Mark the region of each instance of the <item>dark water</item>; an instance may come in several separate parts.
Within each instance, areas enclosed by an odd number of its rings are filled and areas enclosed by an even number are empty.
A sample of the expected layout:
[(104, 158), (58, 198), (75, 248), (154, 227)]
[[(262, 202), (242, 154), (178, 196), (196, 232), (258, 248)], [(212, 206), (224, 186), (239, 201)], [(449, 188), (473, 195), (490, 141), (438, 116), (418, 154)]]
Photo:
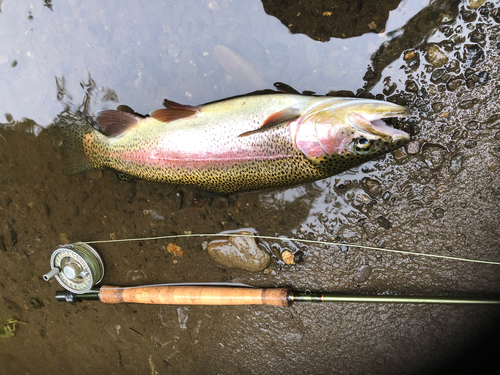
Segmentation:
[[(37, 2), (5, 0), (0, 3), (0, 275), (0, 325), (9, 318), (21, 321), (13, 337), (0, 339), (0, 365), (3, 373), (278, 373), (420, 373), (454, 365), (463, 371), (469, 363), (494, 365), (479, 355), (498, 349), (498, 341), (477, 354), (469, 350), (487, 342), (499, 319), (497, 307), (338, 304), (322, 305), (297, 304), (287, 309), (268, 307), (187, 307), (58, 303), (53, 297), (58, 283), (43, 281), (52, 251), (65, 242), (219, 231), (253, 227), (261, 234), (358, 243), (442, 255), (499, 261), (500, 172), (500, 21), (499, 2), (487, 1), (387, 1), (372, 9), (368, 2), (319, 2), (303, 8), (293, 2), (226, 1), (174, 2)], [(198, 104), (274, 86), (273, 82), (284, 82), (297, 90), (374, 97), (406, 105), (414, 114), (397, 125), (412, 133), (412, 143), (397, 152), (329, 179), (289, 189), (221, 196), (181, 187), (139, 181), (123, 182), (111, 171), (65, 177), (61, 157), (61, 135), (49, 125), (68, 103), (91, 114), (100, 109), (126, 105), (143, 114), (159, 108), (164, 97), (186, 104)], [(498, 267), (332, 246), (318, 246), (271, 242), (273, 259), (266, 272), (254, 273), (220, 268), (202, 249), (203, 238), (175, 240), (185, 253), (180, 258), (166, 252), (167, 241), (148, 241), (96, 245), (106, 264), (105, 284), (123, 286), (172, 282), (241, 282), (252, 285), (371, 295), (500, 296)], [(278, 255), (284, 249), (303, 253), (295, 266), (285, 265)]]

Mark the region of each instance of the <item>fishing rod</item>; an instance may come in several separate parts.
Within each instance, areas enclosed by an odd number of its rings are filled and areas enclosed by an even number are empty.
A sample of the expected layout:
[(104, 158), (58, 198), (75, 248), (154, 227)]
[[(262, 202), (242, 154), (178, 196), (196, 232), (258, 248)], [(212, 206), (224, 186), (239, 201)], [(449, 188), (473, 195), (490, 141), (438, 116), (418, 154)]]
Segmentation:
[(453, 297), (428, 297), (408, 296), (404, 297), (351, 295), (343, 295), (331, 293), (320, 293), (296, 292), (287, 287), (281, 288), (257, 288), (246, 286), (231, 287), (233, 286), (167, 284), (163, 285), (136, 286), (132, 287), (103, 286), (96, 290), (81, 294), (77, 294), (69, 291), (56, 291), (56, 297), (57, 301), (78, 302), (86, 300), (98, 300), (106, 304), (130, 303), (170, 305), (270, 305), (288, 307), (295, 302), (306, 302), (321, 303), (334, 302), (367, 303), (391, 303), (398, 304), (402, 303), (419, 304), (466, 304), (499, 305), (500, 299)]
[(54, 251), (51, 257), (51, 271), (42, 276), (47, 281), (54, 277), (67, 290), (55, 292), (57, 301), (76, 302), (91, 300), (98, 300), (106, 304), (131, 303), (171, 305), (270, 305), (288, 307), (294, 302), (312, 302), (316, 303), (335, 302), (378, 303), (446, 304), (469, 304), (496, 305), (500, 304), (500, 299), (484, 298), (448, 297), (390, 296), (343, 295), (334, 293), (323, 293), (297, 292), (287, 287), (277, 288), (257, 288), (242, 284), (220, 283), (190, 284), (166, 284), (126, 287), (112, 286), (101, 286), (98, 290), (92, 289), (104, 278), (104, 264), (97, 251), (85, 243), (79, 243), (63, 245)]

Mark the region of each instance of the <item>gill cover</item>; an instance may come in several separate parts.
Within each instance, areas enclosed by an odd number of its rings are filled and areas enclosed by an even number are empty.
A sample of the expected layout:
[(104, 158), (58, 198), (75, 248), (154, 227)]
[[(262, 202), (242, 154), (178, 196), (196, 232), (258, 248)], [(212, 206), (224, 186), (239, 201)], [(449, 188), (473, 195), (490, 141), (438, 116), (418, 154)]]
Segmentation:
[(332, 98), (314, 107), (301, 117), (291, 123), (291, 132), (296, 145), (309, 160), (316, 162), (320, 162), (326, 158), (342, 155), (350, 157), (366, 157), (373, 156), (396, 149), (406, 144), (410, 136), (405, 132), (387, 125), (381, 118), (400, 117), (406, 116), (410, 113), (406, 108), (392, 103), (368, 99), (346, 98)]

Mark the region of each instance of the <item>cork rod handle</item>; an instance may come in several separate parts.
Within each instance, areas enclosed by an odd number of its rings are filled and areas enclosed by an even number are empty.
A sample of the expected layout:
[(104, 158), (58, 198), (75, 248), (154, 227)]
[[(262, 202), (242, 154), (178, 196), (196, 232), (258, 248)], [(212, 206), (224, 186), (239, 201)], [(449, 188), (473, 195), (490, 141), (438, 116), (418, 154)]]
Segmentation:
[(99, 291), (99, 298), (101, 302), (110, 304), (119, 303), (132, 303), (155, 304), (178, 305), (247, 305), (254, 304), (282, 306), (289, 306), (290, 304), (288, 297), (291, 291), (289, 288), (271, 288), (267, 289), (236, 287), (206, 286), (176, 286), (160, 286), (126, 287), (102, 286)]

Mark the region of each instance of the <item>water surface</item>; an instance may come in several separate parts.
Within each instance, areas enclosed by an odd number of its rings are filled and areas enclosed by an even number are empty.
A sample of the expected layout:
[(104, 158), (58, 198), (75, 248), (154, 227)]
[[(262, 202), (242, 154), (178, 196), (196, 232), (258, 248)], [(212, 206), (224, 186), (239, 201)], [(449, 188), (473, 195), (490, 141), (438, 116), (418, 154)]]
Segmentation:
[[(11, 338), (1, 341), (0, 358), (7, 373), (67, 372), (208, 373), (330, 373), (334, 368), (340, 373), (422, 373), (454, 359), (470, 344), (483, 344), (487, 333), (496, 331), (497, 307), (391, 305), (297, 304), (288, 309), (268, 307), (208, 307), (81, 304), (58, 303), (53, 297), (58, 284), (43, 281), (53, 249), (65, 242), (203, 232), (212, 233), (249, 227), (262, 234), (367, 244), (418, 252), (499, 261), (500, 165), (499, 51), (500, 19), (497, 1), (387, 1), (372, 12), (370, 2), (334, 6), (322, 1), (301, 9), (256, 1), (49, 2), (3, 0), (0, 9), (0, 244), (1, 287), (0, 324), (10, 317), (24, 322)], [(413, 142), (399, 151), (329, 179), (292, 188), (227, 196), (210, 194), (195, 189), (141, 181), (121, 182), (112, 171), (64, 176), (60, 134), (50, 124), (66, 105), (92, 113), (125, 104), (142, 114), (161, 108), (164, 97), (185, 104), (198, 104), (273, 87), (274, 82), (284, 82), (300, 92), (374, 97), (407, 105), (413, 116), (395, 125), (411, 133)], [(306, 246), (286, 241), (267, 241), (273, 262), (264, 273), (250, 273), (218, 267), (202, 249), (203, 238), (175, 240), (185, 253), (181, 258), (167, 253), (167, 241), (147, 241), (96, 245), (106, 264), (105, 284), (123, 286), (173, 282), (241, 282), (253, 285), (369, 295), (499, 296), (499, 267), (362, 250), (346, 246)], [(296, 254), (297, 265), (286, 265), (279, 254), (286, 248)], [(336, 14), (345, 5), (345, 18)]]

